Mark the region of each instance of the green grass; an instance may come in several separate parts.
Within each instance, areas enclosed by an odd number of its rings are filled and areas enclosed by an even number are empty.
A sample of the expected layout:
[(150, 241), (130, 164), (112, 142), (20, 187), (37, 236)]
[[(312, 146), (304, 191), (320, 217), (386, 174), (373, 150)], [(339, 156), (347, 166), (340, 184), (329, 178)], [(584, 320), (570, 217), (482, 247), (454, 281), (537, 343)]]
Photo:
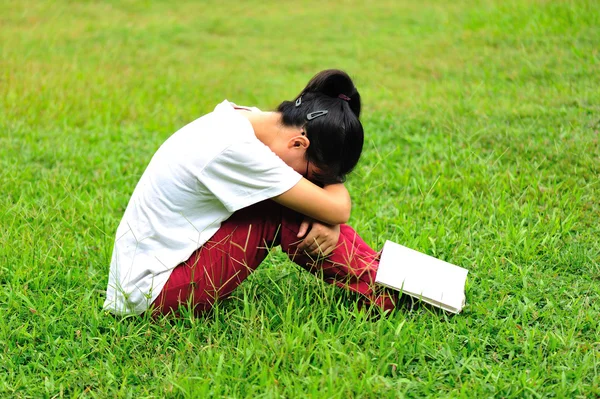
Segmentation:
[[(281, 2), (28, 1), (0, 3), (0, 388), (1, 397), (333, 397), (598, 397), (600, 393), (600, 134), (600, 15), (596, 1), (555, 1)], [(207, 317), (153, 322), (143, 318), (117, 319), (101, 311), (114, 233), (134, 186), (157, 146), (179, 127), (209, 111), (223, 98), (268, 109), (296, 95), (314, 73), (326, 67), (341, 67), (354, 76), (363, 96), (367, 139), (363, 158), (348, 183), (354, 202), (351, 224), (376, 248), (387, 238), (468, 268), (467, 308), (455, 318), (424, 307), (403, 308), (385, 317), (370, 317), (356, 310), (355, 299), (303, 272), (277, 251), (224, 303)]]

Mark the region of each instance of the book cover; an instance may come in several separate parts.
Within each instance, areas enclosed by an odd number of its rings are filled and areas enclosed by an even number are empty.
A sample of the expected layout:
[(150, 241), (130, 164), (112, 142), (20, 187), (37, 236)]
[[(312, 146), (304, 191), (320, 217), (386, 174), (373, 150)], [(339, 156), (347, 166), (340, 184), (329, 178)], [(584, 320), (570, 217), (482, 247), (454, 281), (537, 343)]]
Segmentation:
[(382, 253), (376, 278), (376, 282), (414, 297), (432, 305), (453, 313), (459, 313), (465, 305), (465, 298), (464, 289), (468, 270), (390, 241), (386, 241)]

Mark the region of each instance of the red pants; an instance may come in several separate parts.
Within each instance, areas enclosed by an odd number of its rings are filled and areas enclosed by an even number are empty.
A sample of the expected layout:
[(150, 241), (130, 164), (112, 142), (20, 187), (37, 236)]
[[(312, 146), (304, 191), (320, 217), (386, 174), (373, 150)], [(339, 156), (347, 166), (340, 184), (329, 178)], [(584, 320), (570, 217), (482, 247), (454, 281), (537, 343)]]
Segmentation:
[(360, 294), (367, 304), (373, 304), (385, 310), (394, 308), (398, 296), (374, 284), (378, 263), (378, 254), (366, 244), (351, 227), (342, 224), (338, 245), (328, 257), (316, 259), (297, 250), (297, 246), (302, 240), (297, 238), (298, 230), (303, 219), (302, 215), (268, 200), (238, 211), (223, 223), (215, 235), (206, 243), (192, 254), (188, 260), (175, 268), (159, 296), (153, 303), (155, 314), (176, 312), (179, 306), (191, 305), (197, 314), (210, 309), (216, 300), (225, 298), (259, 266), (273, 246), (280, 245), (290, 259), (308, 271), (320, 276), (327, 282)]

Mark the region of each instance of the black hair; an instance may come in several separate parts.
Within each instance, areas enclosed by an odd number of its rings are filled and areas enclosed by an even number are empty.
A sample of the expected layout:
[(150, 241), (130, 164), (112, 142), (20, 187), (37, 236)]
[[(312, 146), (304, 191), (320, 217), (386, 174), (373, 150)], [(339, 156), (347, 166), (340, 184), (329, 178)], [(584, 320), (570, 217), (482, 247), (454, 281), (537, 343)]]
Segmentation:
[[(316, 178), (323, 184), (330, 184), (344, 181), (346, 176), (356, 165), (361, 155), (364, 139), (363, 127), (359, 119), (361, 108), (360, 95), (348, 74), (340, 70), (331, 69), (322, 71), (313, 77), (294, 101), (283, 101), (276, 110), (282, 114), (282, 122), (284, 126), (297, 127), (303, 127), (310, 144), (306, 154), (307, 160), (319, 168), (322, 172)], [(327, 114), (308, 120), (307, 115), (317, 111), (327, 111)]]

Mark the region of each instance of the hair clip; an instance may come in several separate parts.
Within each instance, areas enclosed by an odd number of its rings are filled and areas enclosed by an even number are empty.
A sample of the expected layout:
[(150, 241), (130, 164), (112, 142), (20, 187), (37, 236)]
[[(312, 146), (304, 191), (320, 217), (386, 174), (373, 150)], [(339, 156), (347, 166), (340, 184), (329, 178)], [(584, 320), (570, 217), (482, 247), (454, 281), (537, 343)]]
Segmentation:
[(298, 107), (301, 105), (301, 96), (299, 97), (298, 98), (295, 103), (295, 106)]
[(338, 97), (339, 98), (345, 101), (349, 102), (352, 99), (344, 94), (339, 94)]
[(329, 112), (326, 110), (320, 110), (314, 112), (308, 113), (306, 117), (309, 121), (314, 119), (318, 117), (326, 115)]

